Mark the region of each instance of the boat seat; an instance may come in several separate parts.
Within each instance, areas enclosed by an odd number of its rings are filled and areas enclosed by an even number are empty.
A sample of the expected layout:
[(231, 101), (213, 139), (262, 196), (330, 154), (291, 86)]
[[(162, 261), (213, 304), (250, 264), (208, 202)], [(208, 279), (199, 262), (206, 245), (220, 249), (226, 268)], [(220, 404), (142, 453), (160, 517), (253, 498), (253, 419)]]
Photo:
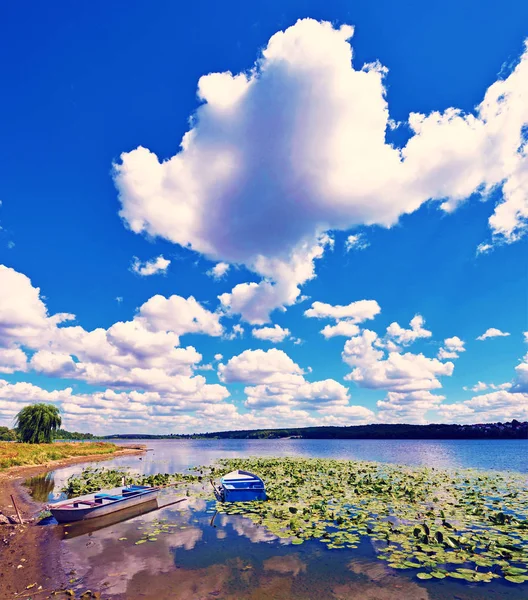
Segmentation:
[(105, 499), (110, 500), (121, 500), (122, 498), (122, 496), (118, 496), (106, 494), (96, 494), (95, 497), (96, 500), (101, 500), (101, 501)]
[(97, 503), (92, 501), (86, 500), (82, 500), (74, 502), (74, 507), (78, 507), (79, 504), (85, 504), (91, 506), (95, 506), (96, 504)]

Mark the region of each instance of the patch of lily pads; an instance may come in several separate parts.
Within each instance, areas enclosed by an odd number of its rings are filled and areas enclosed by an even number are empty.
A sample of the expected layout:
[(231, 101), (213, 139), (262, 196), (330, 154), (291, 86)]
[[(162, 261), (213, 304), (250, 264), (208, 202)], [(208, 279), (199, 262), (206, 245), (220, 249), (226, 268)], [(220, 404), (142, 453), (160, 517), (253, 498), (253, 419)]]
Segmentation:
[(280, 458), (222, 459), (215, 468), (199, 467), (200, 476), (215, 478), (236, 468), (258, 473), (265, 480), (269, 501), (244, 503), (217, 503), (218, 512), (245, 516), (281, 538), (289, 538), (292, 544), (301, 544), (308, 540), (320, 540), (328, 549), (356, 548), (363, 537), (371, 538), (378, 557), (394, 569), (414, 569), (421, 580), (453, 578), (476, 583), (488, 583), (495, 579), (502, 579), (518, 584), (528, 582), (528, 499), (527, 476), (521, 474), (470, 470), (449, 471), (423, 467), (410, 467), (375, 463), (318, 459)]
[(86, 467), (80, 474), (71, 476), (67, 481), (61, 491), (65, 492), (69, 497), (74, 497), (91, 493), (104, 489), (114, 488), (122, 485), (123, 479), (127, 485), (139, 485), (162, 486), (178, 482), (189, 483), (201, 481), (202, 477), (198, 475), (190, 474), (176, 474), (160, 473), (149, 475), (139, 475), (130, 473), (128, 469), (116, 469), (98, 468)]
[[(143, 523), (137, 527), (137, 531), (141, 531), (141, 536), (135, 543), (135, 545), (140, 545), (147, 542), (157, 542), (159, 535), (169, 534), (187, 527), (171, 523), (165, 518), (157, 519), (148, 523)], [(125, 540), (128, 538), (120, 538), (120, 540)]]

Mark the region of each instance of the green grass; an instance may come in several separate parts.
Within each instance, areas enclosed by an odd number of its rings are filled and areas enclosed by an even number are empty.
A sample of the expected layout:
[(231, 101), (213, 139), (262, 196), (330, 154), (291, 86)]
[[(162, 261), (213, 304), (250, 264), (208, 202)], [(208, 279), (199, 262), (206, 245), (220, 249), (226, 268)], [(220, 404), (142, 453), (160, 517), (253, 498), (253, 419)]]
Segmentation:
[(81, 443), (67, 443), (33, 444), (0, 442), (0, 471), (16, 466), (37, 465), (43, 464), (51, 461), (64, 459), (72, 457), (97, 455), (100, 454), (112, 454), (119, 449), (117, 445), (109, 443), (98, 442), (92, 443), (85, 442)]

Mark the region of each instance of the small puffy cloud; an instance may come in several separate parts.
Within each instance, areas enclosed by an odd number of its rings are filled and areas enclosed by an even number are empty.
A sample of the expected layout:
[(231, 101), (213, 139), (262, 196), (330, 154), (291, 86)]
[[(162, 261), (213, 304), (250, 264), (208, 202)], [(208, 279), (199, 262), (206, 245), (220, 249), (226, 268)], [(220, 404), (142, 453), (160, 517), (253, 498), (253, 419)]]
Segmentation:
[(152, 297), (139, 308), (138, 317), (144, 320), (149, 329), (156, 331), (171, 331), (179, 335), (186, 333), (201, 333), (213, 336), (220, 336), (224, 332), (220, 320), (221, 314), (207, 310), (192, 296), (186, 299), (176, 294), (167, 298), (157, 295)]
[(370, 245), (363, 233), (359, 234), (349, 235), (345, 242), (345, 248), (347, 252), (354, 250), (362, 250), (366, 249)]
[(223, 262), (218, 262), (214, 267), (207, 271), (207, 275), (217, 280), (223, 278), (227, 273), (230, 268), (230, 264)]
[(488, 243), (482, 242), (484, 243), (480, 243), (477, 247), (476, 253), (477, 255), (489, 253), (493, 248), (493, 245)]
[(123, 297), (119, 296), (118, 295), (115, 299), (118, 304), (121, 304), (123, 301)]
[(441, 360), (451, 359), (455, 359), (459, 357), (459, 354), (465, 351), (465, 342), (455, 335), (454, 337), (445, 339), (443, 347), (439, 349), (438, 358)]
[(266, 351), (262, 350), (246, 350), (240, 354), (231, 358), (226, 364), (220, 364), (218, 368), (219, 376), (222, 381), (226, 383), (246, 383), (263, 384), (273, 382), (290, 375), (299, 376), (303, 374), (302, 370), (284, 351), (272, 348)]
[(481, 335), (476, 338), (477, 340), (482, 341), (483, 341), (489, 338), (500, 337), (505, 337), (510, 336), (510, 333), (506, 332), (502, 332), (501, 330), (494, 328), (489, 328)]
[(523, 332), (524, 342), (527, 343), (528, 343), (528, 330), (527, 332)]
[(470, 388), (464, 387), (463, 389), (466, 391), (481, 392), (489, 389), (496, 390), (502, 390), (509, 389), (513, 386), (511, 382), (507, 382), (500, 384), (492, 384), (494, 383), (489, 384), (479, 381), (475, 385)]
[(143, 262), (136, 257), (134, 257), (131, 267), (131, 270), (135, 273), (141, 276), (149, 276), (162, 273), (166, 273), (171, 261), (161, 255), (157, 257)]
[(235, 324), (232, 328), (231, 332), (224, 335), (224, 339), (231, 340), (233, 340), (237, 338), (242, 337), (244, 333), (244, 328), (239, 324)]
[(218, 353), (214, 355), (214, 360), (217, 361), (221, 361), (223, 359), (223, 355), (219, 353)]
[(402, 345), (407, 345), (420, 338), (429, 338), (432, 336), (432, 332), (425, 329), (423, 326), (425, 322), (424, 318), (420, 315), (416, 315), (410, 322), (410, 329), (404, 329), (396, 322), (391, 323), (387, 329), (387, 336)]
[(344, 319), (348, 319), (353, 323), (360, 323), (367, 320), (374, 319), (381, 311), (379, 304), (374, 300), (359, 300), (346, 305), (333, 305), (317, 301), (312, 303), (312, 307), (304, 312), (305, 317), (324, 319), (323, 318), (335, 319), (337, 320)]
[[(485, 390), (488, 389), (488, 384), (479, 381), (479, 382), (469, 389), (472, 391), (475, 392), (480, 392)], [(466, 389), (468, 388), (463, 388)]]
[(521, 363), (515, 367), (516, 377), (514, 381), (513, 386), (514, 391), (528, 392), (528, 353), (523, 358)]
[(353, 320), (340, 320), (334, 325), (327, 325), (322, 329), (320, 333), (327, 339), (338, 336), (351, 337), (358, 335), (360, 330)]
[(272, 327), (265, 327), (257, 329), (255, 327), (252, 331), (252, 334), (255, 338), (268, 341), (275, 343), (281, 342), (290, 336), (290, 330), (286, 328), (283, 328), (276, 324)]

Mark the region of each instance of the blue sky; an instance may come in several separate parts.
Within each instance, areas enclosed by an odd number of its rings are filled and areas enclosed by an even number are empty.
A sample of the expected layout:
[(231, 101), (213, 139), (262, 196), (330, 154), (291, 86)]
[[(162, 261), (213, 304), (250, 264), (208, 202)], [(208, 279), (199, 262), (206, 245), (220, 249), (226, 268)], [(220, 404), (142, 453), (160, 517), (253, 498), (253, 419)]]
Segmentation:
[(245, 3), (102, 2), (4, 7), (0, 18), (2, 62), (0, 165), (0, 423), (8, 425), (23, 404), (39, 400), (60, 405), (67, 428), (99, 432), (172, 432), (316, 424), (353, 424), (371, 422), (477, 422), (528, 418), (527, 310), (528, 128), (528, 5), (512, 0), (496, 2), (458, 3), (331, 2)]

